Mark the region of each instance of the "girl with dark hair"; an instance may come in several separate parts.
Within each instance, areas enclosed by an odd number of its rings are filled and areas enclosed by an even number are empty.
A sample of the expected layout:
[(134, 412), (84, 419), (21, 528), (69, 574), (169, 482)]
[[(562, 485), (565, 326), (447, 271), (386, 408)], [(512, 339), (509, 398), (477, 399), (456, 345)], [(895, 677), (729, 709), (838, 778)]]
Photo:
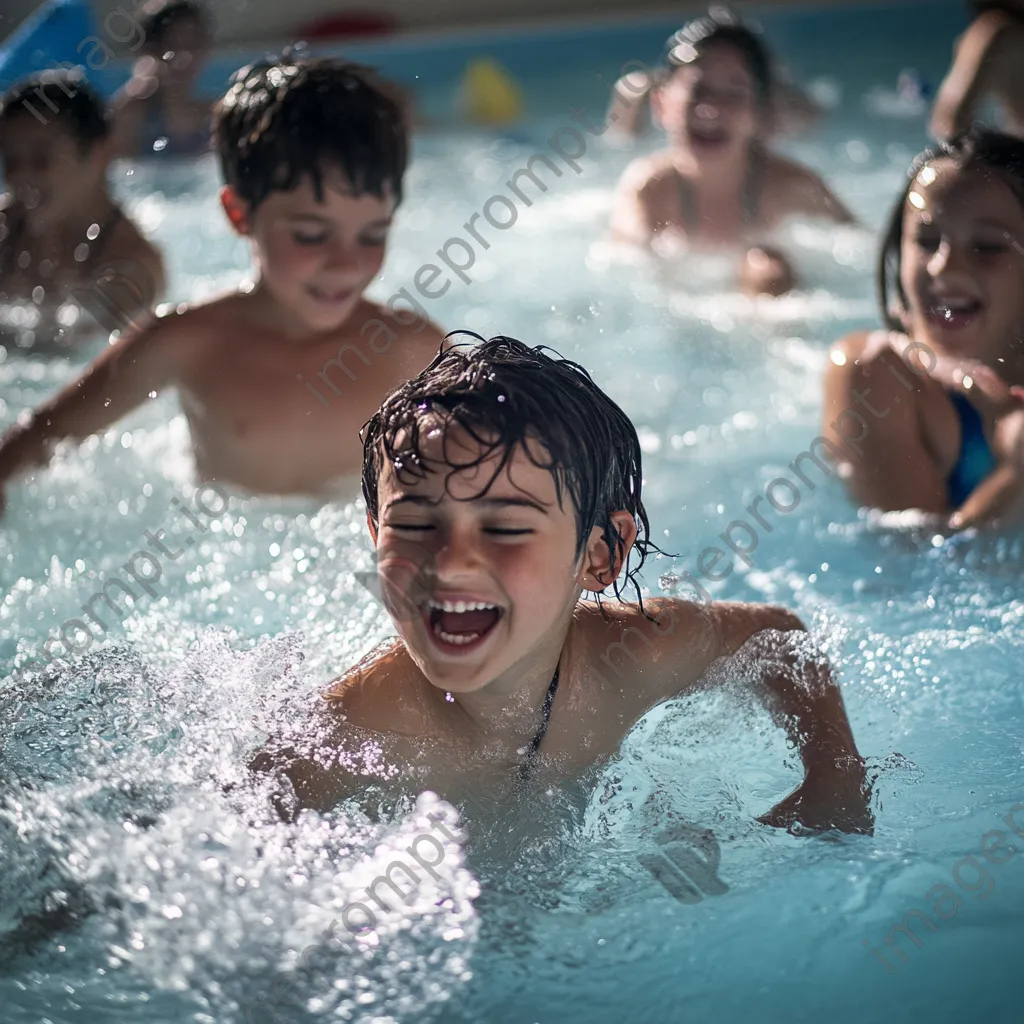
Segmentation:
[(1024, 142), (990, 131), (976, 130), (952, 143), (917, 157), (884, 238), (879, 274), (884, 330), (851, 334), (833, 348), (827, 373), (823, 432), (855, 498), (863, 505), (888, 510), (916, 509), (943, 517), (954, 530), (1019, 517), (1024, 511), (1024, 191)]
[(934, 137), (942, 141), (966, 131), (985, 97), (995, 99), (1002, 109), (1004, 130), (1018, 136), (1024, 135), (1024, 36), (1024, 0), (976, 0), (968, 5), (974, 20), (957, 42), (954, 61), (938, 92), (931, 120), (931, 130)]
[[(669, 148), (634, 161), (622, 176), (612, 216), (612, 233), (617, 239), (671, 250), (673, 241), (715, 245), (750, 244), (791, 215), (823, 216), (845, 224), (854, 219), (819, 178), (807, 168), (773, 154), (765, 144), (771, 128), (775, 84), (771, 61), (759, 35), (735, 20), (718, 15), (692, 21), (668, 40), (665, 69), (651, 94), (652, 110), (669, 137)], [(782, 255), (759, 247), (748, 254), (741, 279), (747, 291), (779, 294), (793, 285), (793, 273)]]
[(210, 147), (211, 104), (194, 97), (196, 83), (210, 45), (210, 29), (202, 7), (191, 0), (152, 0), (140, 9), (140, 28), (144, 36), (143, 55), (135, 64), (132, 78), (114, 100), (117, 155), (125, 157), (186, 157), (198, 155)]

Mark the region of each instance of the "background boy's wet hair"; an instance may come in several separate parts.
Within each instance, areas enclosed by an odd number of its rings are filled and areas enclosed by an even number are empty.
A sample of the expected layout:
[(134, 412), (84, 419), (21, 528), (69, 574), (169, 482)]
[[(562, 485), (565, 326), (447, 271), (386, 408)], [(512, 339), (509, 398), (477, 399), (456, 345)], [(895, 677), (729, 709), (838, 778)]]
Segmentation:
[(26, 117), (45, 124), (58, 123), (76, 140), (82, 153), (88, 152), (96, 142), (106, 139), (111, 132), (107, 109), (101, 98), (88, 84), (79, 69), (52, 69), (33, 75), (18, 82), (0, 97), (0, 143), (4, 128), (17, 118)]
[[(571, 361), (546, 355), (543, 347), (533, 348), (515, 339), (498, 336), (487, 341), (470, 332), (456, 332), (481, 344), (460, 343), (440, 353), (426, 369), (386, 397), (379, 411), (363, 428), (364, 453), (362, 486), (368, 512), (375, 526), (379, 523), (378, 482), (385, 463), (392, 463), (400, 475), (422, 478), (428, 470), (422, 452), (423, 428), (435, 425), (437, 415), (465, 429), (483, 448), (479, 457), (466, 463), (449, 464), (449, 475), (482, 463), (496, 453), (502, 453), (500, 461), (482, 495), (521, 447), (534, 464), (552, 472), (560, 505), (567, 491), (578, 523), (576, 557), (583, 551), (593, 526), (600, 526), (614, 564), (622, 564), (623, 542), (610, 517), (615, 511), (626, 510), (636, 519), (638, 564), (631, 569), (626, 561), (625, 576), (640, 593), (636, 578), (650, 550), (659, 550), (649, 540), (649, 521), (641, 499), (641, 451), (636, 431), (628, 417), (595, 383), (584, 368)], [(542, 444), (548, 457), (540, 462), (530, 440)], [(617, 579), (612, 587), (617, 597), (622, 589)]]
[(139, 25), (144, 34), (145, 46), (148, 51), (155, 54), (162, 53), (162, 45), (166, 36), (173, 27), (184, 22), (192, 21), (205, 33), (210, 33), (210, 26), (206, 13), (201, 5), (193, 0), (158, 0), (143, 5), (139, 13)]
[(678, 68), (686, 66), (705, 54), (713, 45), (729, 45), (739, 51), (753, 80), (759, 104), (765, 108), (772, 102), (774, 87), (774, 76), (771, 56), (760, 35), (726, 9), (713, 7), (708, 15), (690, 21), (668, 39), (665, 45), (664, 67), (662, 71), (662, 81), (667, 81)]
[(310, 175), (318, 199), (322, 198), (325, 171), (332, 165), (341, 170), (356, 195), (368, 193), (383, 199), (386, 192), (401, 202), (402, 181), (408, 160), (408, 131), (404, 107), (396, 89), (381, 81), (369, 67), (333, 59), (303, 59), (250, 65), (235, 73), (227, 93), (214, 108), (214, 138), (226, 184), (232, 186), (240, 198), (255, 208), (273, 191), (291, 191), (305, 175)]
[(893, 210), (884, 234), (878, 269), (878, 286), (883, 320), (889, 330), (902, 331), (904, 327), (901, 317), (906, 311), (908, 303), (900, 279), (904, 214), (908, 195), (921, 170), (934, 161), (948, 158), (960, 169), (985, 169), (998, 175), (1024, 206), (1024, 140), (976, 126), (971, 130), (951, 141), (928, 148), (915, 158), (908, 171), (907, 182)]

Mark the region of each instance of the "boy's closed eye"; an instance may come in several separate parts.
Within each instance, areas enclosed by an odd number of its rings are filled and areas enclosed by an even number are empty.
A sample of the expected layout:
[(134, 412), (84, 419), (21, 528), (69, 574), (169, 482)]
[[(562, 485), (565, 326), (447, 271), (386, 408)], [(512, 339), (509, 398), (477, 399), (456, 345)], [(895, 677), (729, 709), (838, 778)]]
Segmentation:
[(318, 232), (313, 234), (302, 232), (292, 232), (292, 238), (295, 243), (304, 246), (317, 246), (325, 243), (328, 237), (326, 232)]

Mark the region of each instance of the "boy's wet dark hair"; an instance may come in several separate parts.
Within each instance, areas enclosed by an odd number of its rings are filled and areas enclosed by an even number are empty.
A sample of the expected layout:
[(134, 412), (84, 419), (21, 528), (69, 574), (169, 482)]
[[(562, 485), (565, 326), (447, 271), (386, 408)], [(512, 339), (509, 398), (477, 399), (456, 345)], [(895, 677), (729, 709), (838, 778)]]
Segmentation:
[(167, 34), (175, 24), (187, 21), (195, 21), (202, 30), (209, 32), (209, 25), (206, 13), (201, 5), (193, 0), (157, 0), (157, 2), (146, 4), (142, 9), (138, 20), (139, 26), (144, 34), (146, 48), (150, 51), (159, 51)]
[[(499, 336), (488, 341), (470, 332), (454, 332), (482, 343), (462, 342), (438, 354), (424, 371), (389, 394), (361, 432), (364, 445), (362, 488), (368, 512), (375, 526), (379, 523), (378, 484), (383, 465), (391, 463), (399, 474), (421, 479), (426, 473), (421, 447), (424, 426), (434, 425), (436, 414), (466, 430), (482, 447), (480, 457), (468, 463), (451, 464), (449, 474), (477, 465), (498, 451), (503, 455), (482, 495), (521, 447), (535, 464), (552, 472), (560, 505), (566, 492), (572, 502), (577, 524), (576, 558), (583, 551), (593, 526), (600, 526), (614, 563), (621, 564), (624, 544), (610, 517), (621, 509), (633, 514), (639, 532), (633, 547), (640, 557), (636, 567), (625, 566), (625, 578), (640, 592), (636, 578), (650, 550), (659, 550), (649, 540), (649, 521), (641, 499), (642, 467), (638, 434), (627, 416), (595, 383), (584, 368), (569, 360), (546, 355), (544, 346), (533, 348), (515, 339)], [(525, 443), (539, 441), (548, 456), (541, 461)], [(612, 588), (618, 597), (622, 587), (617, 579)]]
[(31, 117), (43, 124), (58, 123), (73, 136), (83, 154), (88, 152), (96, 142), (106, 138), (111, 131), (106, 107), (99, 95), (89, 86), (80, 70), (76, 68), (46, 70), (19, 81), (0, 97), (0, 130), (15, 117)]
[(666, 77), (680, 67), (686, 66), (705, 54), (713, 45), (729, 45), (739, 51), (753, 80), (759, 104), (766, 108), (771, 102), (774, 89), (774, 75), (771, 56), (761, 36), (726, 8), (711, 7), (708, 15), (692, 20), (668, 39), (665, 46)]
[(382, 199), (387, 189), (399, 203), (402, 196), (402, 182), (408, 159), (408, 132), (404, 107), (396, 90), (379, 79), (371, 68), (333, 58), (254, 63), (235, 73), (227, 92), (214, 108), (214, 137), (225, 183), (255, 209), (272, 191), (291, 191), (305, 175), (311, 175), (318, 200), (323, 196), (324, 164), (339, 167), (358, 196), (367, 192)]
[(939, 159), (949, 159), (960, 169), (984, 169), (1000, 177), (1024, 206), (1024, 141), (977, 125), (953, 140), (929, 148), (916, 157), (910, 167), (906, 184), (893, 211), (884, 234), (878, 269), (878, 285), (883, 321), (890, 330), (900, 331), (904, 330), (901, 316), (907, 310), (907, 299), (900, 280), (904, 213), (909, 192), (920, 171), (928, 164)]

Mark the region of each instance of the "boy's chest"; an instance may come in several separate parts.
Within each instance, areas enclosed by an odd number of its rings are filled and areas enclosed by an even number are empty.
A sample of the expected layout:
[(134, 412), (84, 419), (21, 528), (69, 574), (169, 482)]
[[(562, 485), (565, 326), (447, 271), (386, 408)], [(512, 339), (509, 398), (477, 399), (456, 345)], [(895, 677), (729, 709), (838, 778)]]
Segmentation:
[(340, 395), (318, 392), (311, 386), (322, 363), (302, 352), (279, 348), (275, 351), (258, 342), (248, 348), (238, 345), (212, 352), (191, 370), (180, 391), (199, 459), (233, 466), (231, 474), (241, 484), (272, 490), (319, 491), (332, 478), (359, 472), (363, 449), (357, 433), (378, 407), (385, 389), (375, 376), (357, 383)]

